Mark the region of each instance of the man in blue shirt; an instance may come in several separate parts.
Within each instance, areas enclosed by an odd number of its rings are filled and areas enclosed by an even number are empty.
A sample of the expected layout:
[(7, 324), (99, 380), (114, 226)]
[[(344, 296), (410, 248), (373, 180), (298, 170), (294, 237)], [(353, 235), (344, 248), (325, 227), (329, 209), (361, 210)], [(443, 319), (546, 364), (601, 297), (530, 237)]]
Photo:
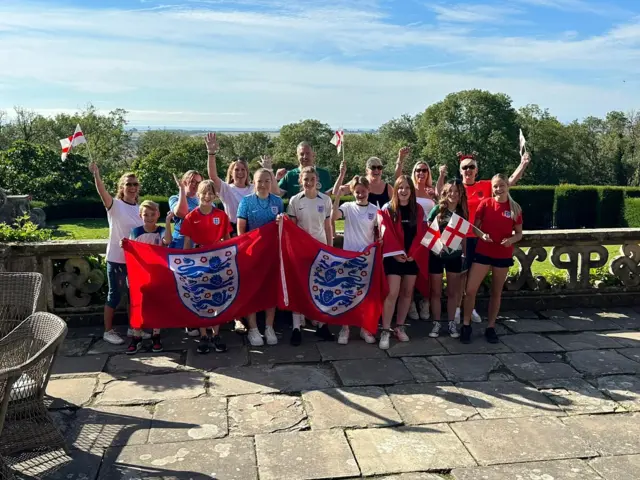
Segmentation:
[(173, 231), (173, 240), (170, 247), (182, 249), (184, 245), (184, 236), (181, 235), (180, 228), (183, 220), (187, 214), (199, 206), (199, 201), (197, 195), (197, 189), (202, 180), (201, 174), (194, 170), (188, 170), (179, 181), (174, 175), (174, 178), (180, 190), (178, 195), (174, 195), (169, 198), (169, 208), (174, 214), (174, 221), (175, 225)]

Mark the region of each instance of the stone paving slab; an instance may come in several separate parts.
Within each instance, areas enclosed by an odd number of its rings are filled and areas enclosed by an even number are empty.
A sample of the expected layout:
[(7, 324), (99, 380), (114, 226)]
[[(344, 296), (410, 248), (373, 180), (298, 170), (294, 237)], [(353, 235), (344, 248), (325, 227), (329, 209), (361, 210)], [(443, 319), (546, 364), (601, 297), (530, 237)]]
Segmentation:
[(640, 329), (640, 314), (629, 308), (621, 308), (617, 309), (612, 309), (600, 315), (611, 320), (620, 326), (620, 328), (634, 330)]
[(612, 350), (584, 350), (582, 351), (571, 352), (567, 354), (567, 359), (571, 365), (579, 371), (589, 376), (611, 375), (618, 374), (631, 374), (640, 373), (640, 364)]
[(577, 436), (584, 440), (602, 456), (640, 454), (640, 414), (636, 413), (629, 414), (615, 414), (567, 417), (562, 422), (573, 430)]
[(96, 403), (100, 405), (120, 405), (150, 403), (156, 403), (160, 401), (191, 398), (195, 398), (205, 394), (205, 377), (197, 372), (182, 372), (162, 375), (148, 375), (131, 377), (125, 380), (116, 380), (106, 384), (103, 391), (99, 396)]
[(542, 363), (563, 363), (565, 362), (563, 354), (557, 353), (538, 353), (532, 352), (528, 354), (537, 362)]
[(621, 375), (619, 376), (610, 376), (599, 378), (595, 381), (596, 387), (621, 405), (626, 409), (630, 411), (640, 411), (640, 377), (636, 376)]
[(127, 346), (130, 340), (125, 335), (122, 339), (126, 342), (120, 345), (114, 345), (109, 343), (105, 341), (100, 338), (94, 342), (86, 353), (89, 355), (102, 354), (122, 354), (126, 352)]
[(441, 356), (431, 357), (431, 361), (444, 375), (446, 379), (452, 382), (471, 381), (483, 381), (488, 380), (490, 373), (496, 369), (502, 366), (499, 360), (491, 355), (469, 354), (467, 355)]
[(342, 382), (346, 386), (388, 385), (399, 383), (406, 383), (414, 381), (413, 377), (400, 359), (390, 358), (384, 359), (373, 359), (351, 360), (338, 361), (333, 364)]
[(565, 350), (569, 351), (601, 349), (623, 348), (622, 344), (604, 334), (595, 332), (582, 332), (578, 333), (556, 334), (548, 335), (550, 339), (562, 346)]
[(515, 352), (521, 352), (525, 353), (532, 352), (559, 352), (564, 350), (561, 346), (554, 342), (539, 334), (531, 333), (521, 333), (523, 334), (508, 335), (501, 338), (502, 342), (509, 347)]
[(453, 385), (446, 383), (430, 385), (418, 384), (399, 385), (387, 388), (390, 398), (406, 425), (419, 425), (450, 422), (464, 421), (478, 414), (477, 410), (470, 404), (468, 399)]
[(555, 417), (531, 417), (521, 418), (471, 421), (451, 424), (451, 427), (480, 465), (489, 465), (589, 457), (596, 455), (596, 451), (581, 437)]
[(510, 311), (505, 311), (500, 314), (498, 318), (527, 319), (539, 319), (539, 315), (535, 312), (531, 310), (512, 310)]
[(321, 361), (321, 357), (317, 347), (318, 343), (304, 343), (297, 347), (293, 347), (287, 342), (272, 346), (254, 347), (248, 347), (251, 366), (252, 365), (287, 364), (292, 363), (316, 363)]
[(484, 337), (484, 328), (478, 328), (476, 324), (474, 324), (474, 334), (472, 343), (468, 344), (462, 344), (459, 338), (455, 339), (448, 336), (442, 336), (437, 339), (446, 349), (450, 354), (483, 354), (506, 353), (510, 353), (512, 350), (503, 343), (493, 344), (487, 342)]
[(569, 331), (577, 331), (581, 332), (586, 331), (596, 331), (615, 330), (619, 330), (620, 326), (616, 323), (608, 319), (599, 317), (571, 316), (564, 318), (556, 318), (554, 321)]
[(101, 465), (104, 449), (97, 448), (92, 451), (73, 450), (70, 456), (60, 449), (52, 451), (22, 454), (21, 457), (27, 456), (29, 458), (22, 458), (16, 463), (12, 463), (12, 468), (19, 473), (18, 477), (20, 480), (25, 479), (68, 480), (92, 480), (96, 478)]
[(413, 338), (408, 342), (396, 342), (386, 353), (391, 357), (431, 356), (436, 355), (446, 355), (448, 352), (438, 340), (429, 337), (425, 338)]
[(376, 477), (376, 480), (444, 480), (444, 477), (439, 475), (422, 472), (413, 472), (411, 473), (405, 473), (394, 475), (384, 476), (380, 477)]
[(81, 357), (74, 357), (56, 356), (51, 374), (54, 378), (58, 376), (73, 377), (96, 375), (103, 371), (108, 359), (108, 355), (88, 355)]
[(405, 427), (378, 429), (352, 430), (347, 432), (348, 438), (363, 475), (367, 476), (384, 474), (445, 469), (475, 465), (474, 461), (462, 444), (447, 424), (435, 424), (423, 427)]
[(598, 413), (611, 413), (622, 410), (621, 406), (615, 402), (609, 399), (604, 397), (600, 391), (583, 379), (555, 379), (537, 382), (533, 382), (535, 387), (541, 390), (553, 403), (557, 405), (565, 412), (569, 415), (595, 414)]
[(509, 354), (498, 354), (497, 357), (518, 379), (525, 381), (532, 381), (559, 378), (573, 378), (580, 377), (581, 374), (565, 363), (538, 363), (530, 356), (525, 353), (513, 353)]
[(559, 332), (567, 331), (566, 329), (554, 321), (553, 320), (527, 319), (507, 319), (502, 322), (507, 328), (515, 333), (536, 333)]
[(84, 408), (78, 411), (71, 427), (67, 433), (66, 437), (73, 447), (84, 451), (88, 451), (98, 448), (105, 448), (128, 445), (146, 444), (148, 440), (151, 423), (152, 412), (149, 407), (141, 406), (133, 406), (131, 407), (106, 407)]
[(71, 406), (81, 407), (91, 401), (96, 384), (96, 380), (93, 376), (83, 378), (65, 378), (51, 379), (48, 384), (46, 392), (48, 408), (56, 409), (59, 408), (67, 408)]
[(640, 332), (636, 331), (619, 331), (615, 332), (608, 332), (606, 335), (609, 337), (614, 339), (625, 347), (634, 348), (640, 347)]
[(98, 480), (166, 479), (177, 480), (203, 480), (207, 479), (226, 480), (257, 480), (256, 458), (253, 446), (253, 441), (249, 438), (238, 437), (232, 438), (163, 444), (161, 449), (158, 445), (150, 444), (107, 449)]
[(230, 398), (228, 407), (229, 425), (229, 431), (231, 435), (249, 436), (268, 433), (296, 431), (308, 428), (307, 416), (302, 406), (300, 397), (280, 394), (253, 394), (251, 395), (239, 396)]
[(401, 359), (406, 367), (413, 376), (416, 382), (421, 383), (444, 382), (446, 380), (433, 364), (425, 358), (417, 357), (405, 357)]
[(576, 459), (570, 460), (561, 460), (508, 465), (499, 465), (488, 467), (482, 467), (459, 469), (455, 469), (450, 473), (454, 480), (576, 480), (603, 480), (586, 462)]
[(341, 345), (336, 342), (319, 342), (315, 344), (323, 361), (353, 360), (362, 359), (366, 359), (387, 358), (387, 354), (382, 350), (378, 348), (377, 344), (368, 344), (361, 340), (357, 339), (349, 342), (347, 345)]
[(638, 348), (626, 348), (617, 350), (617, 352), (621, 354), (630, 359), (640, 363), (640, 347)]
[(185, 368), (181, 363), (181, 355), (178, 353), (161, 352), (163, 353), (145, 353), (133, 355), (114, 355), (110, 357), (106, 367), (107, 372), (117, 377), (135, 374), (143, 374), (174, 373)]
[(339, 430), (327, 430), (325, 431), (312, 431), (288, 433), (278, 433), (266, 435), (256, 435), (255, 442), (260, 480), (308, 480), (345, 478), (359, 475), (360, 471), (343, 432)]
[(492, 381), (494, 382), (469, 382), (456, 384), (459, 390), (478, 411), (483, 418), (489, 419), (542, 416), (560, 416), (565, 414), (557, 406), (550, 402), (546, 396), (531, 387), (519, 382)]
[(149, 443), (170, 443), (219, 438), (225, 437), (228, 433), (227, 410), (227, 398), (213, 397), (201, 397), (201, 398), (161, 402), (156, 406), (151, 422), (149, 437)]
[(341, 388), (302, 392), (302, 398), (309, 416), (309, 421), (313, 430), (317, 430), (337, 428), (361, 428), (395, 426), (403, 422), (385, 391), (381, 387), (370, 386), (368, 387), (347, 387)]
[(589, 461), (589, 465), (596, 471), (606, 480), (638, 480), (640, 477), (640, 455), (625, 455), (627, 456), (604, 457), (597, 458)]
[(565, 311), (556, 309), (551, 309), (553, 310), (544, 310), (540, 312), (540, 316), (545, 319), (565, 318), (569, 316)]
[(59, 353), (60, 356), (66, 356), (75, 357), (84, 355), (87, 351), (89, 347), (93, 342), (93, 338), (87, 337), (82, 338), (66, 338), (61, 347)]
[(249, 364), (249, 355), (247, 347), (241, 346), (229, 347), (226, 352), (220, 353), (199, 354), (194, 347), (188, 350), (186, 356), (186, 366), (190, 368), (206, 371), (211, 371), (218, 368), (237, 367), (245, 366)]

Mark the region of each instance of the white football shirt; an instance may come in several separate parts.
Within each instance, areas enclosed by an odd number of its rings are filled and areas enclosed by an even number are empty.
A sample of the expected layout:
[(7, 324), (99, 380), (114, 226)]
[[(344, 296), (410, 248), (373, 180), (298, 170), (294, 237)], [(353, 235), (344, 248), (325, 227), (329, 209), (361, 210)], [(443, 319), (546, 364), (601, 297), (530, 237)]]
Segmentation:
[(301, 192), (290, 199), (287, 210), (287, 214), (291, 217), (296, 218), (298, 226), (307, 232), (319, 241), (325, 244), (327, 243), (325, 227), (324, 229), (325, 220), (331, 216), (332, 204), (330, 197), (322, 193), (318, 193), (315, 198), (309, 198), (305, 196), (304, 192)]
[(369, 203), (365, 206), (360, 206), (354, 201), (343, 203), (339, 208), (342, 213), (344, 220), (344, 237), (343, 250), (356, 251), (360, 252), (375, 241), (375, 228), (377, 224), (377, 206)]

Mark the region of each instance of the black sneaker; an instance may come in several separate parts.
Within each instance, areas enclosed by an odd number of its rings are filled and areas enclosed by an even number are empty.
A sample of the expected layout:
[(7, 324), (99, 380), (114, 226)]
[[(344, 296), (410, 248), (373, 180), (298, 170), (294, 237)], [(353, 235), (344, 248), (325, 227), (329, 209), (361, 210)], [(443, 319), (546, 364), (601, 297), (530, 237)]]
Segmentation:
[(140, 337), (132, 337), (131, 343), (130, 344), (126, 352), (129, 355), (133, 355), (139, 351), (142, 347), (142, 338)]
[(163, 346), (161, 342), (160, 335), (161, 334), (156, 334), (152, 336), (152, 352), (157, 353), (162, 352), (163, 350)]
[(206, 336), (202, 336), (200, 339), (200, 343), (197, 348), (197, 352), (201, 354), (206, 354), (210, 352), (210, 338)]
[(471, 343), (471, 339), (472, 329), (471, 325), (463, 325), (460, 332), (460, 339), (461, 343), (465, 344), (469, 344)]
[(494, 344), (499, 343), (498, 335), (493, 327), (488, 327), (490, 328), (486, 328), (485, 333), (486, 340), (490, 343)]
[(315, 335), (321, 338), (326, 341), (333, 341), (335, 340), (335, 336), (329, 329), (328, 324), (325, 324), (320, 327), (316, 329)]
[(301, 331), (299, 328), (294, 328), (292, 332), (290, 340), (290, 344), (293, 346), (297, 346), (301, 345), (302, 340), (302, 336)]
[(215, 335), (212, 340), (213, 344), (214, 351), (219, 353), (228, 351), (227, 350), (227, 346), (223, 343), (221, 338), (220, 335)]

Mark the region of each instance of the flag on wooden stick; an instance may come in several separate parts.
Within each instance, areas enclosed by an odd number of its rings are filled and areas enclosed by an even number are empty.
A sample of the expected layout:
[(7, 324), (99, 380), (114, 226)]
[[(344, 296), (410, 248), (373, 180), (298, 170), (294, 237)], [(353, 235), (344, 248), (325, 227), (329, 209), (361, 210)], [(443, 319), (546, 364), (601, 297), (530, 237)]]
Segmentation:
[(344, 131), (342, 130), (338, 130), (340, 131), (336, 131), (330, 142), (332, 144), (336, 146), (338, 154), (342, 151), (343, 145), (344, 135)]
[(61, 157), (62, 161), (66, 160), (67, 156), (71, 152), (72, 148), (77, 146), (81, 144), (85, 144), (87, 143), (79, 124), (78, 124), (73, 135), (66, 138), (60, 140), (62, 151)]

